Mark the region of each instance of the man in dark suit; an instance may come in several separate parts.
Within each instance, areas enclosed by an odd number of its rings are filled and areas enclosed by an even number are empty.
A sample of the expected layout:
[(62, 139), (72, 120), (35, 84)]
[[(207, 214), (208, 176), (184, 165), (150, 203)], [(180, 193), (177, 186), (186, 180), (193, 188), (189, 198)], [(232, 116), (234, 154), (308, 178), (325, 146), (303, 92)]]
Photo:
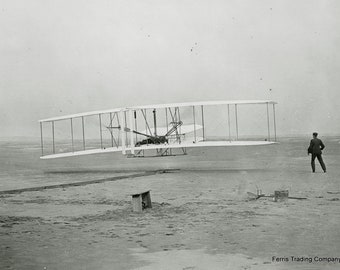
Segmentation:
[(308, 155), (311, 154), (312, 154), (311, 161), (311, 165), (313, 173), (315, 172), (315, 158), (317, 158), (324, 172), (326, 172), (326, 167), (323, 161), (322, 156), (322, 151), (325, 147), (325, 146), (321, 140), (317, 138), (318, 134), (319, 133), (314, 132), (313, 134), (313, 138), (310, 142), (310, 145), (308, 149)]

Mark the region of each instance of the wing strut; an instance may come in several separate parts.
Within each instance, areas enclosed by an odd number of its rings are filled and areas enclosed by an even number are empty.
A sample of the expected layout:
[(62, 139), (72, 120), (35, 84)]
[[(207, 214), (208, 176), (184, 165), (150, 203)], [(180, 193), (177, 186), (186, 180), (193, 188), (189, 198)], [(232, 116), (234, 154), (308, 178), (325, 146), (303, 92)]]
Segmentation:
[(101, 122), (102, 124), (101, 115), (100, 113), (99, 116), (99, 123), (100, 133), (100, 137), (101, 149), (103, 149), (103, 144), (102, 131), (102, 127)]
[[(135, 148), (134, 139), (134, 132), (133, 134), (132, 129), (130, 131), (130, 142), (131, 154), (134, 154), (134, 146)], [(132, 110), (130, 110), (128, 111), (129, 117), (129, 124), (131, 128), (133, 127), (133, 114)]]
[(157, 137), (157, 129), (156, 114), (156, 109), (153, 110), (154, 125), (154, 136)]
[[(114, 143), (118, 149), (119, 147), (119, 140), (121, 127), (120, 125), (119, 118), (116, 112), (115, 112), (112, 117), (112, 113), (110, 113), (110, 125), (106, 127), (109, 131), (111, 136), (111, 143), (112, 147), (114, 147)], [(114, 134), (113, 133), (113, 129), (117, 129), (118, 130), (117, 139), (116, 141)], [(113, 122), (116, 116), (117, 120), (117, 125), (119, 126), (113, 126)]]
[[(111, 129), (109, 129), (111, 137), (111, 144), (113, 148), (113, 135)], [(112, 116), (112, 112), (110, 112), (110, 126), (112, 126), (112, 122), (113, 120)]]
[[(125, 156), (126, 152), (126, 140), (125, 142), (126, 137), (123, 133), (121, 137), (122, 139), (122, 152)], [(126, 124), (125, 126), (124, 115), (124, 111), (120, 111), (120, 115), (122, 120), (122, 129), (125, 133)]]
[(168, 121), (168, 117), (167, 108), (165, 108), (165, 112), (166, 122), (167, 133), (169, 130), (168, 124), (169, 126)]
[[(123, 121), (124, 119), (125, 125), (126, 128), (127, 126), (127, 113), (125, 110), (123, 115), (124, 115)], [(125, 141), (127, 145), (128, 143), (128, 135), (126, 131), (125, 133)]]
[(196, 135), (196, 126), (195, 111), (195, 106), (191, 107), (193, 108), (193, 114), (194, 128), (194, 138), (196, 140), (194, 140), (196, 144), (197, 139), (195, 138), (197, 138)]
[(73, 120), (74, 119), (70, 118), (71, 132), (72, 147), (72, 152), (74, 152), (74, 141), (73, 126)]
[(204, 112), (203, 105), (201, 105), (201, 111), (202, 125), (203, 131), (202, 129), (203, 133), (203, 142), (205, 139), (205, 133), (204, 118)]
[[(172, 121), (172, 122), (176, 123), (177, 121), (177, 112), (175, 107), (175, 113), (173, 114), (170, 107), (168, 108), (170, 113), (170, 114)], [(176, 139), (179, 143), (180, 142), (179, 140), (179, 136), (177, 128), (176, 131)]]
[[(139, 129), (137, 127), (137, 113), (135, 109), (134, 112), (134, 130), (135, 130)], [(136, 133), (135, 137), (136, 143), (138, 138)]]
[(235, 104), (235, 113), (236, 127), (236, 138), (238, 141), (238, 134), (239, 136), (238, 131), (238, 121), (237, 108), (237, 104)]
[(231, 141), (231, 134), (230, 119), (230, 106), (228, 103), (227, 107), (228, 105), (228, 126), (229, 138), (230, 143)]
[[(176, 107), (178, 115), (178, 122), (181, 122), (180, 112), (179, 107)], [(181, 138), (178, 134), (178, 132), (176, 128), (176, 133), (178, 136), (179, 143), (181, 144)], [(181, 134), (181, 124), (179, 127), (179, 134)]]
[(273, 113), (274, 127), (274, 131), (275, 141), (277, 141), (276, 132), (276, 121), (275, 108), (275, 104), (273, 104)]
[(268, 135), (268, 141), (270, 141), (270, 128), (269, 113), (269, 105), (267, 102), (266, 106), (267, 112), (267, 121)]
[(42, 157), (44, 155), (43, 146), (43, 135), (42, 122), (40, 122), (40, 126), (41, 140), (41, 147)]
[(84, 116), (80, 117), (82, 118), (82, 126), (83, 140), (83, 148), (85, 151), (86, 146), (85, 141), (85, 135), (84, 120)]
[(52, 141), (53, 147), (52, 145), (53, 149), (53, 154), (55, 154), (55, 142), (54, 127), (54, 121), (50, 122), (52, 123)]

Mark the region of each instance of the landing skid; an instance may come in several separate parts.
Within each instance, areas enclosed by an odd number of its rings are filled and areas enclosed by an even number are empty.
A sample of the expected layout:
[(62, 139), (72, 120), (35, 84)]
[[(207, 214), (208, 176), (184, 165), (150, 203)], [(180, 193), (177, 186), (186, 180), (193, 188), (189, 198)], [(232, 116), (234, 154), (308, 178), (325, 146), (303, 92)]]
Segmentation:
[(140, 150), (135, 152), (137, 153), (133, 154), (128, 154), (127, 157), (129, 158), (133, 158), (160, 157), (179, 156), (183, 155), (187, 155), (187, 151), (185, 147), (181, 148), (175, 149), (170, 148), (162, 149), (148, 150)]

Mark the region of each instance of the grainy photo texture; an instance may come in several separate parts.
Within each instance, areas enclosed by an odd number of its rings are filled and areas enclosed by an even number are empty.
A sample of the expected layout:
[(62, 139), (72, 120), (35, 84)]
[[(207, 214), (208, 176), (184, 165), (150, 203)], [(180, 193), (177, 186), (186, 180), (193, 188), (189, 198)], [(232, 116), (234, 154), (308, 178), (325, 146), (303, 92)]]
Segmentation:
[(258, 1), (144, 0), (51, 1), (1, 0), (0, 8), (0, 269), (78, 270), (83, 269), (156, 270), (315, 269), (340, 269), (340, 168), (340, 116), (339, 111), (340, 87), (340, 2), (335, 0)]

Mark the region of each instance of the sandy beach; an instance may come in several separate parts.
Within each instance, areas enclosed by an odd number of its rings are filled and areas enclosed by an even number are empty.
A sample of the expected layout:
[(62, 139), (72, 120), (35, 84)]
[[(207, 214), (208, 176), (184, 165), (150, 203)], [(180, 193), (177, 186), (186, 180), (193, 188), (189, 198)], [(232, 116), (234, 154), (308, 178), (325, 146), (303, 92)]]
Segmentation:
[[(211, 148), (189, 151), (187, 156), (162, 158), (130, 159), (110, 155), (96, 156), (48, 162), (38, 160), (38, 148), (25, 151), (25, 160), (18, 161), (15, 155), (9, 157), (6, 151), (11, 144), (2, 144), (2, 161), (9, 160), (2, 173), (0, 201), (0, 269), (187, 269), (339, 269), (340, 263), (320, 260), (324, 258), (339, 258), (340, 236), (339, 224), (340, 218), (340, 199), (339, 138), (332, 137), (324, 140), (326, 147), (324, 158), (329, 171), (325, 175), (318, 164), (316, 174), (311, 173), (310, 160), (306, 152), (306, 140), (295, 138), (282, 139), (280, 144), (268, 147), (220, 148)], [(145, 190), (151, 190), (152, 207), (138, 214), (132, 211), (131, 194)], [(88, 184), (6, 194), (6, 190), (64, 183), (110, 179), (110, 180)], [(256, 193), (260, 188), (265, 195), (273, 194), (275, 190), (289, 190), (289, 196), (308, 198), (304, 200), (289, 199), (283, 202), (275, 202), (269, 197), (254, 199), (248, 192)], [(145, 176), (132, 176), (141, 172), (153, 172)], [(111, 179), (120, 176), (127, 176), (122, 179)], [(29, 162), (26, 157), (34, 157)]]

